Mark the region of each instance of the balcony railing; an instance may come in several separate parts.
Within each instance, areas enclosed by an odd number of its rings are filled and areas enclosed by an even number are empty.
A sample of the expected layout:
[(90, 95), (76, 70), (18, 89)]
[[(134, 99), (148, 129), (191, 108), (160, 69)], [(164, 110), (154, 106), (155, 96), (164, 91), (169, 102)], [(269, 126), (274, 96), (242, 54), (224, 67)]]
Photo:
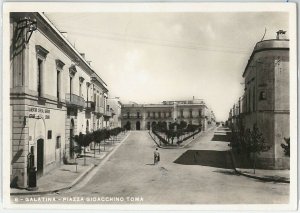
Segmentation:
[(87, 101), (85, 105), (86, 109), (91, 111), (95, 111), (95, 102), (91, 101)]
[(67, 93), (66, 96), (66, 100), (65, 98), (66, 104), (67, 106), (76, 107), (82, 107), (82, 109), (85, 105), (85, 101), (84, 98), (77, 95), (71, 93)]
[(134, 115), (127, 116), (129, 115), (125, 114), (121, 116), (123, 117), (121, 118), (134, 119), (142, 119), (142, 118), (141, 114), (140, 116)]

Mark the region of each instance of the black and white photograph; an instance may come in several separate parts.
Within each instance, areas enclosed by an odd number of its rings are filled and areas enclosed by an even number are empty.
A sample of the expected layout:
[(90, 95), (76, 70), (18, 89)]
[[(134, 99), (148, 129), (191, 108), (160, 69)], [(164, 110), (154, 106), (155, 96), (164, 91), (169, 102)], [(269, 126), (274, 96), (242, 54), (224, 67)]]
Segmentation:
[(260, 210), (264, 209), (291, 210), (296, 208), (297, 188), (297, 118), (296, 5), (292, 3), (213, 3), (134, 3), (130, 4), (76, 3), (19, 3), (4, 3), (3, 22), (4, 26), (3, 59), (3, 106), (5, 113), (3, 124), (4, 176), (3, 180), (4, 198), (10, 208), (49, 208), (53, 207), (107, 209), (111, 208), (138, 209), (177, 209), (176, 205), (194, 210), (209, 209), (233, 209)]

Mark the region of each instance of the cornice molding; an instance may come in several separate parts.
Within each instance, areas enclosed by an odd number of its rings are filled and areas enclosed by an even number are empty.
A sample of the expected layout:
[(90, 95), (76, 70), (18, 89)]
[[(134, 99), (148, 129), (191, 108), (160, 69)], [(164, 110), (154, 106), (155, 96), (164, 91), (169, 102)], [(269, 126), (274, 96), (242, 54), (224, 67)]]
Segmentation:
[(47, 55), (48, 55), (49, 51), (44, 48), (40, 45), (36, 45), (36, 51), (37, 55), (45, 59), (46, 59)]

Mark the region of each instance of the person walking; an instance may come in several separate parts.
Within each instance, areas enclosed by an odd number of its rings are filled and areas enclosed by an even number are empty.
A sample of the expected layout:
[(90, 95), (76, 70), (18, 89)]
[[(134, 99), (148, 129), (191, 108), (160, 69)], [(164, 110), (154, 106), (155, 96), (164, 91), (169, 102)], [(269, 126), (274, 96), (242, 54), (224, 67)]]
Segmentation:
[(156, 150), (154, 152), (154, 165), (156, 165), (160, 160), (160, 155), (158, 151), (158, 148), (156, 148)]

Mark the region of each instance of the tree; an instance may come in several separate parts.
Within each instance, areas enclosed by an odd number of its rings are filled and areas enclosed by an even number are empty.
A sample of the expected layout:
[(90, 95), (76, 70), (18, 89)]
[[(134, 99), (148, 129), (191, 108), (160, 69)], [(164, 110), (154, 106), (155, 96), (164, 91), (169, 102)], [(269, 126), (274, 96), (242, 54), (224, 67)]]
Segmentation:
[(79, 151), (79, 152), (81, 156), (82, 148), (83, 146), (84, 148), (84, 165), (86, 165), (85, 150), (86, 147), (89, 146), (89, 145), (93, 139), (93, 138), (90, 133), (89, 133), (85, 135), (80, 132), (79, 135), (75, 135), (74, 138), (75, 142), (77, 143), (80, 148)]
[(283, 144), (282, 142), (281, 146), (284, 150), (285, 156), (291, 157), (290, 156), (290, 138), (284, 138), (286, 144)]
[(265, 141), (262, 134), (259, 130), (256, 125), (254, 125), (253, 130), (249, 132), (248, 130), (246, 133), (247, 148), (250, 153), (253, 153), (253, 165), (254, 173), (255, 175), (256, 160), (256, 156), (261, 154), (259, 153), (267, 151), (271, 148), (270, 147)]
[(183, 121), (180, 121), (180, 124), (178, 125), (178, 129), (185, 129), (187, 126), (187, 122)]
[(74, 150), (77, 154), (81, 155), (82, 149), (84, 143), (83, 139), (84, 135), (83, 136), (82, 132), (80, 132), (79, 135), (75, 135), (74, 137), (74, 141), (76, 142), (79, 147), (79, 149), (74, 149)]
[(90, 133), (86, 133), (88, 134), (84, 135), (83, 139), (84, 155), (84, 165), (86, 165), (86, 147), (90, 145), (90, 144), (93, 140), (93, 135)]

